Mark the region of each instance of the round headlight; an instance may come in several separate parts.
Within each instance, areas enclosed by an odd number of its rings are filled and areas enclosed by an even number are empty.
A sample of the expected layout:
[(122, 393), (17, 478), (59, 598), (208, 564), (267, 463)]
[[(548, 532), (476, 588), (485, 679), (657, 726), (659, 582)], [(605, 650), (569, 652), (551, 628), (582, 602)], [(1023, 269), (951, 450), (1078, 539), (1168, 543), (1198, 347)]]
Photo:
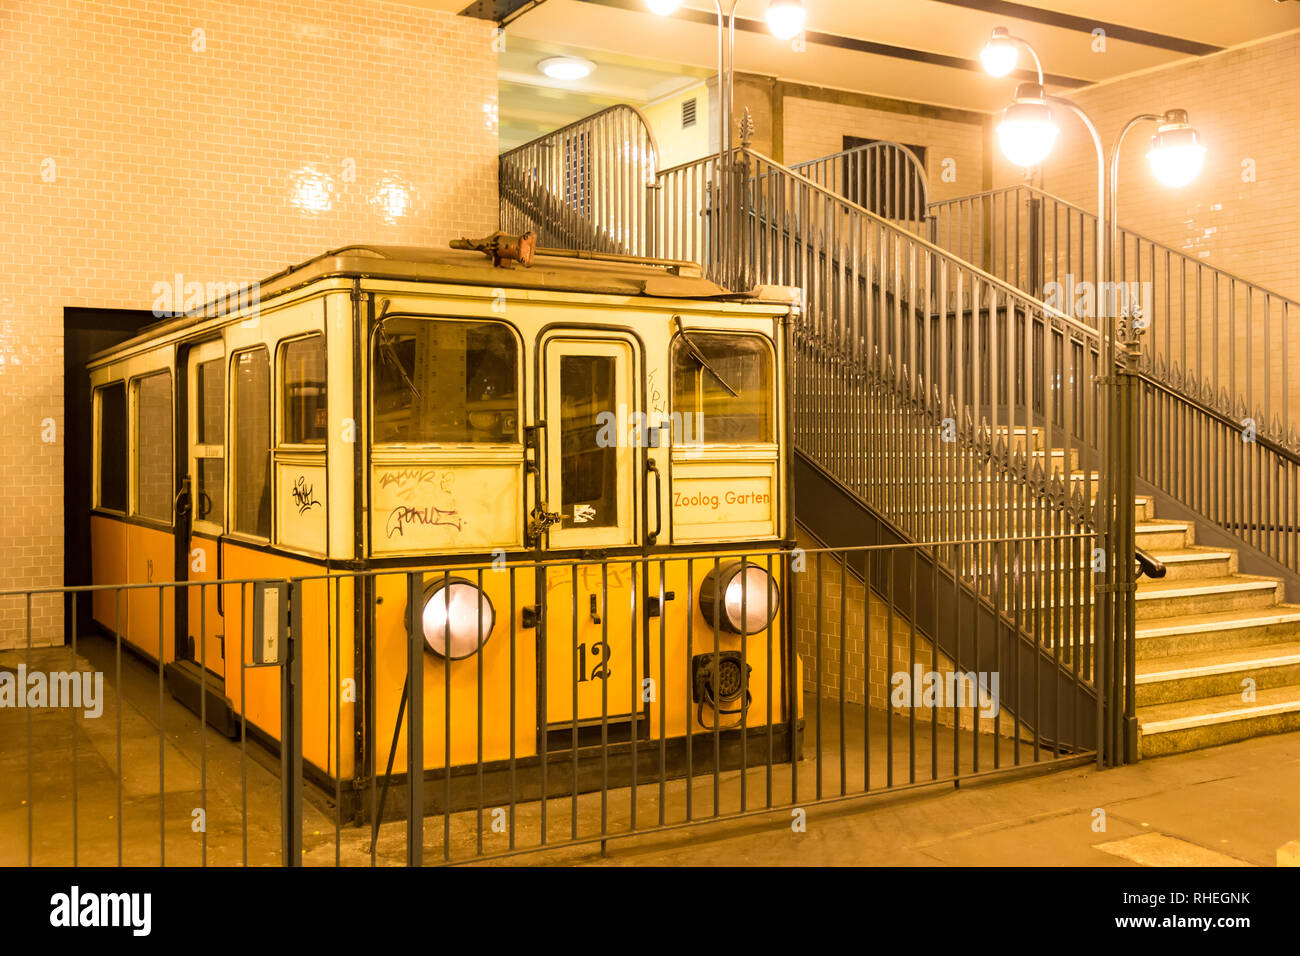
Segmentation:
[(702, 582), (699, 595), (700, 608), (705, 620), (711, 623), (716, 619), (722, 629), (741, 634), (751, 634), (767, 627), (774, 619), (780, 603), (780, 593), (777, 584), (764, 568), (757, 565), (735, 562), (715, 567)]
[(438, 579), (426, 586), (421, 621), (427, 648), (436, 655), (453, 660), (463, 659), (477, 652), (490, 636), (495, 620), (494, 608), (486, 594), (475, 585), (463, 579)]

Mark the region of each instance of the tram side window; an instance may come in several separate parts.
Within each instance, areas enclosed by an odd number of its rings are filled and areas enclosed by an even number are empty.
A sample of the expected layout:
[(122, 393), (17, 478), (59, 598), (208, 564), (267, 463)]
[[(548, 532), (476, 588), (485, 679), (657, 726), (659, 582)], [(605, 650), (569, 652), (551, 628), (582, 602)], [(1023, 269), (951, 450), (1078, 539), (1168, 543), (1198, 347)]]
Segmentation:
[(127, 447), (126, 394), (125, 385), (119, 382), (99, 388), (98, 453), (99, 488), (98, 493), (98, 508), (126, 512), (127, 484)]
[(317, 334), (287, 343), (282, 350), (282, 404), (284, 416), (282, 438), (283, 444), (325, 444), (328, 431), (326, 375), (326, 357), (323, 337)]
[(233, 421), (232, 425), (233, 483), (232, 530), (265, 538), (270, 538), (271, 517), (270, 390), (269, 358), (266, 348), (261, 347), (235, 354), (232, 377)]
[(774, 441), (773, 416), (773, 355), (768, 343), (754, 335), (690, 332), (675, 337), (672, 348), (674, 395), (673, 417), (674, 444), (703, 443), (708, 444), (762, 443)]
[(171, 373), (161, 372), (138, 379), (133, 384), (135, 395), (135, 500), (134, 513), (142, 517), (168, 522), (172, 520), (174, 459), (173, 454), (173, 425)]
[(515, 443), (519, 442), (518, 344), (510, 329), (501, 323), (397, 318), (383, 321), (376, 334), (373, 359), (373, 427), (375, 444), (417, 443)]

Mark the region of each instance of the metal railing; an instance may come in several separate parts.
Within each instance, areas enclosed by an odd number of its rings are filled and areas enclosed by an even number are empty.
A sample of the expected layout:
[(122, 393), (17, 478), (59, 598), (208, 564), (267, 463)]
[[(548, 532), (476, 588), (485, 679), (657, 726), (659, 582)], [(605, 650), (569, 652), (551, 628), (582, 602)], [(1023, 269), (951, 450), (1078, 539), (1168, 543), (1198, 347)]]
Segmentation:
[(657, 144), (645, 118), (634, 106), (615, 105), (505, 153), (499, 157), (500, 227), (510, 233), (535, 232), (541, 246), (648, 256), (647, 187), (654, 184), (658, 161)]
[[(26, 800), (26, 826), (10, 828), (0, 842), (0, 859), (10, 865), (379, 865), (468, 862), (547, 850), (607, 849), (622, 838), (961, 781), (1022, 768), (1091, 759), (1100, 724), (1094, 649), (1073, 639), (1093, 585), (1085, 560), (1092, 536), (1080, 533), (832, 549), (757, 550), (725, 559), (764, 570), (781, 580), (779, 630), (727, 633), (695, 595), (713, 558), (669, 555), (325, 574), (290, 579), (118, 585), (11, 592), (31, 615), (89, 592), (107, 626), (98, 631), (73, 617), (67, 647), (10, 651), (32, 674), (64, 668), (103, 679), (99, 713), (49, 706), (0, 709), (0, 722), (17, 770), (3, 781), (15, 807)], [(186, 709), (174, 700), (171, 669), (129, 647), (120, 635), (149, 623), (168, 638), (170, 611), (193, 590), (225, 593), (225, 679), (196, 663), (209, 686)], [(493, 630), (473, 655), (451, 662), (430, 653), (417, 603), (426, 586), (451, 580), (497, 586)], [(255, 593), (280, 588), (291, 610), (274, 662), (262, 664), (253, 652)], [(579, 674), (579, 619), (585, 628), (588, 590), (603, 609), (601, 667)], [(724, 656), (742, 678), (727, 698), (699, 688), (700, 664), (718, 669)], [(572, 707), (558, 718), (547, 696), (554, 660), (572, 673)], [(215, 701), (228, 695), (236, 707), (234, 739), (209, 727)], [(374, 636), (354, 646), (350, 621), (359, 601), (376, 620)], [(577, 711), (578, 687), (585, 677), (600, 685), (598, 714)], [(961, 574), (936, 573), (939, 549), (956, 558)], [(372, 603), (379, 592), (405, 596), (406, 611)], [(626, 589), (627, 604), (612, 598), (615, 579)], [(664, 584), (685, 578), (674, 596)]]
[(1299, 302), (1121, 226), (1116, 261), (1122, 289), (1107, 290), (1096, 274), (1095, 214), (1035, 188), (1021, 185), (930, 204), (936, 223), (935, 240), (943, 247), (1033, 295), (1051, 302), (1092, 325), (1103, 301), (1118, 301), (1125, 316), (1140, 307), (1145, 324), (1143, 359), (1146, 370), (1173, 389), (1239, 420), (1251, 417), (1256, 431), (1293, 450), (1300, 450), (1300, 380), (1286, 360), (1294, 332), (1289, 326), (1300, 317)]
[(1154, 375), (1143, 375), (1139, 397), (1140, 433), (1147, 438), (1139, 444), (1137, 475), (1294, 573), (1300, 575), (1300, 453), (1243, 426), (1240, 418), (1226, 414), (1219, 408), (1179, 392)]
[(823, 157), (789, 165), (789, 169), (822, 187), (907, 229), (921, 235), (928, 235), (929, 193), (926, 171), (919, 157), (904, 144), (879, 140)]
[[(1096, 501), (1109, 501), (1099, 525), (1107, 528), (1120, 511), (1117, 480), (1105, 491), (1103, 453), (1109, 425), (1095, 385), (1105, 371), (1095, 330), (884, 218), (743, 147), (724, 158), (710, 157), (660, 173), (656, 244), (659, 255), (698, 259), (712, 278), (734, 289), (770, 284), (798, 286), (804, 290), (803, 313), (796, 333), (793, 428), (798, 450), (913, 541), (928, 542), (1021, 532), (1078, 534), (1092, 530), (1097, 519)], [(1124, 643), (1132, 641), (1132, 614), (1121, 607), (1092, 617), (1099, 644), (1113, 647), (1113, 705), (1119, 713), (1121, 687), (1132, 701), (1131, 666), (1126, 675)], [(1132, 562), (1117, 556), (1105, 572), (1109, 588), (1133, 579)], [(940, 561), (951, 570), (953, 556), (940, 553)]]

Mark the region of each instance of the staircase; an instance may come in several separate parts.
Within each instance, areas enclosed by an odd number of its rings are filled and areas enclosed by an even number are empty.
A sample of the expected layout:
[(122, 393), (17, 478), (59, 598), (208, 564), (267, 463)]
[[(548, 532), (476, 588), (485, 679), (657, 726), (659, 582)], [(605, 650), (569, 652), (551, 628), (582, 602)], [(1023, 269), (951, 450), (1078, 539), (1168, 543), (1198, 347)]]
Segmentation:
[[(573, 198), (574, 162), (592, 142), (620, 139), (590, 131), (612, 121), (601, 113), (502, 157), (502, 228), (549, 227), (547, 215), (567, 223), (550, 242), (699, 261), (711, 278), (730, 288), (796, 284), (805, 291), (804, 313), (795, 335), (794, 426), (801, 480), (824, 483), (799, 503), (801, 522), (832, 497), (838, 508), (858, 507), (905, 540), (935, 543), (935, 567), (957, 568), (973, 554), (1011, 570), (1012, 555), (977, 542), (1010, 535), (1061, 536), (1080, 543), (1093, 530), (1104, 441), (1095, 380), (1105, 373), (1096, 322), (1038, 298), (1046, 276), (1095, 269), (1095, 250), (1060, 248), (1044, 263), (1046, 194), (1029, 196), (1027, 235), (1034, 247), (988, 255), (991, 217), (944, 248), (941, 203), (927, 206), (914, 158), (873, 143), (867, 162), (845, 153), (791, 171), (745, 146), (660, 172), (642, 149), (618, 150), (600, 168), (632, 191), (612, 190), (623, 213), (596, 210)], [(1291, 382), (1255, 381), (1243, 402), (1263, 395), (1259, 440), (1241, 444), (1241, 417), (1219, 389), (1238, 382), (1237, 364), (1220, 368), (1198, 325), (1184, 323), (1176, 335), (1156, 330), (1143, 356), (1139, 406), (1139, 476), (1149, 484), (1134, 500), (1137, 546), (1165, 567), (1163, 578), (1138, 577), (1131, 625), (1122, 598), (1111, 602), (1115, 632), (1088, 625), (1102, 616), (1091, 589), (1109, 578), (1089, 573), (1089, 550), (1044, 548), (1015, 571), (1074, 574), (1067, 590), (1032, 587), (1031, 602), (1079, 605), (1070, 633), (1059, 639), (1026, 625), (1022, 640), (1039, 641), (1079, 693), (1094, 695), (1115, 728), (1126, 705), (1136, 711), (1140, 756), (1161, 755), (1300, 727), (1300, 607), (1284, 603), (1283, 578), (1300, 585), (1300, 441), (1293, 441), (1285, 411)], [(1064, 209), (1065, 235), (1087, 236), (1086, 212)], [(1183, 502), (1197, 519), (1157, 517), (1159, 500)], [(928, 225), (916, 222), (914, 187), (932, 214)], [(994, 615), (1009, 613), (1005, 595), (985, 594)], [(1174, 367), (1173, 357), (1194, 354), (1209, 365)], [(872, 171), (888, 170), (889, 189), (871, 187)], [(1131, 264), (1141, 279), (1146, 260), (1139, 240)], [(1198, 528), (1218, 536), (1212, 546), (1196, 545)], [(1245, 561), (1278, 575), (1240, 573)], [(1096, 636), (1115, 647), (1094, 658)], [(1204, 320), (1218, 332), (1217, 277), (1214, 312)], [(1108, 759), (1117, 761), (1117, 745), (1102, 741)], [(880, 216), (852, 201), (869, 197)], [(1133, 667), (1124, 664), (1130, 626)], [(648, 170), (654, 188), (636, 193)], [(973, 541), (972, 552), (942, 542)], [(1270, 311), (1284, 299), (1265, 296)]]
[[(1161, 756), (1271, 733), (1300, 730), (1300, 606), (1284, 603), (1281, 579), (1239, 573), (1237, 549), (1197, 546), (1194, 522), (1160, 518), (1153, 496), (1141, 495), (1135, 500), (1137, 545), (1165, 568), (1163, 578), (1139, 577), (1135, 603), (1136, 702), (1141, 757)], [(1034, 431), (1027, 440), (1032, 448), (1040, 436)], [(1076, 471), (1070, 477), (1081, 482), (1084, 476)]]

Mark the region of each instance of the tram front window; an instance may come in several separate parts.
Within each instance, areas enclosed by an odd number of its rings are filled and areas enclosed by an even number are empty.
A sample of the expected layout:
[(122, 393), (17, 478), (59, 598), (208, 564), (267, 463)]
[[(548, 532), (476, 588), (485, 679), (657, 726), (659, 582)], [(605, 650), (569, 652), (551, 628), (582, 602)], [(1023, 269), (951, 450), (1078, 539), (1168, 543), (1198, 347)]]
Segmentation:
[(373, 355), (373, 427), (375, 444), (470, 443), (515, 443), (519, 442), (518, 345), (510, 330), (500, 323), (397, 318), (383, 321), (376, 333)]
[(755, 335), (690, 332), (675, 337), (672, 348), (674, 391), (673, 419), (675, 444), (703, 443), (708, 444), (762, 443), (773, 442), (772, 352), (766, 341)]
[(561, 497), (566, 513), (583, 516), (582, 524), (588, 528), (617, 526), (617, 449), (615, 441), (602, 440), (600, 414), (611, 411), (615, 404), (616, 359), (612, 357), (565, 355), (560, 358), (561, 426)]

